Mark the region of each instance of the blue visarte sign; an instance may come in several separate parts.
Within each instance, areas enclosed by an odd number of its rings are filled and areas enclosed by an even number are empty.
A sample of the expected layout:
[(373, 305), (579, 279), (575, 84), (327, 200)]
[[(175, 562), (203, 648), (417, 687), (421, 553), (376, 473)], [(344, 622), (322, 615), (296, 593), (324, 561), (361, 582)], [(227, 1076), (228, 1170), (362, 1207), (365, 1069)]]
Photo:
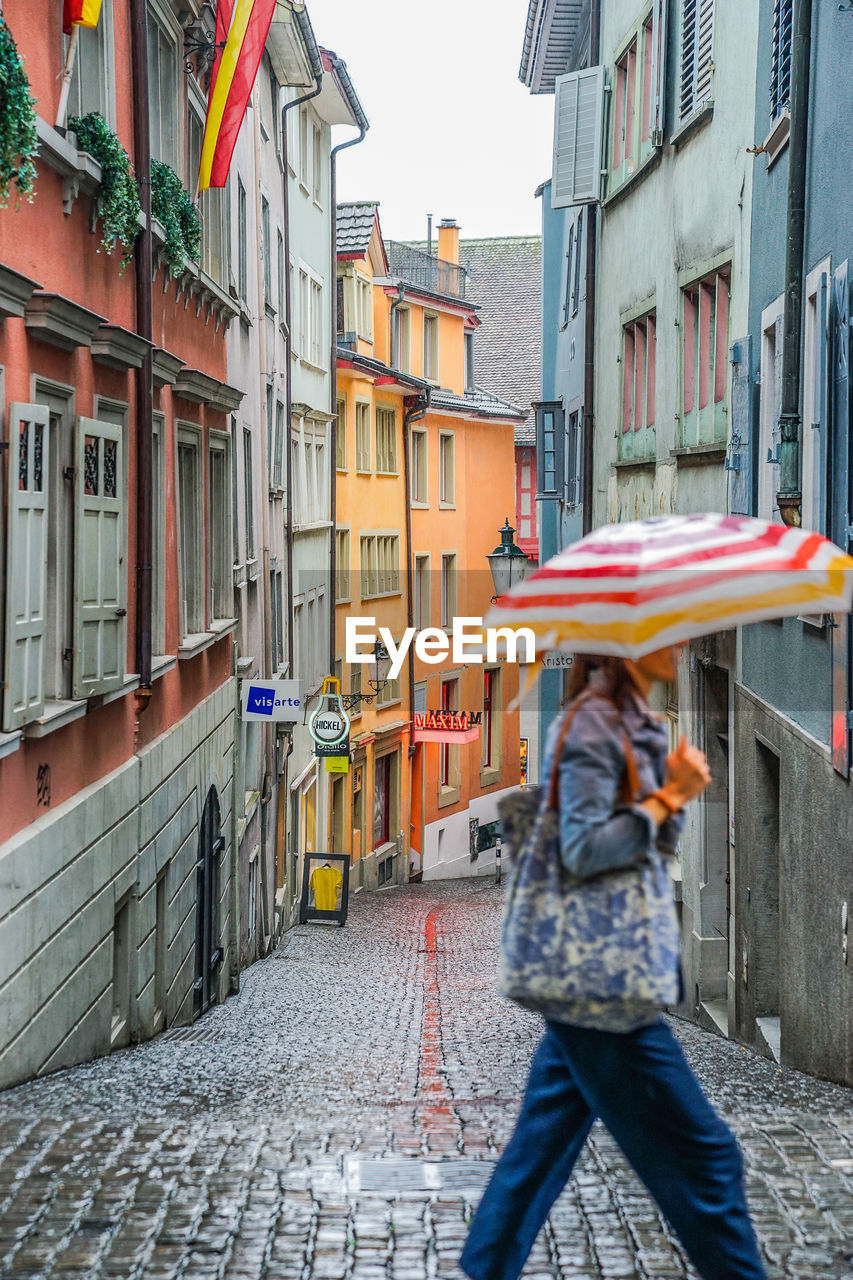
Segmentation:
[(265, 722), (296, 722), (302, 718), (303, 704), (303, 688), (301, 682), (292, 680), (243, 680), (241, 691), (241, 716), (244, 721)]

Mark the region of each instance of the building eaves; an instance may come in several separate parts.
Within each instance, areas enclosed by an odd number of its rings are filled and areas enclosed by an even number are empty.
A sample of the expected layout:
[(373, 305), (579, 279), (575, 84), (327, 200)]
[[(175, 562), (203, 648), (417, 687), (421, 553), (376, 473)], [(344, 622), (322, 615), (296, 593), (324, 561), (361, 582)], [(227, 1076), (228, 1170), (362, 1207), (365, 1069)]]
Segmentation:
[(350, 109), (355, 123), (365, 134), (370, 127), (368, 119), (350, 78), (345, 62), (334, 52), (321, 47), (319, 51), (324, 69), (334, 76), (341, 94)]
[(478, 417), (525, 420), (527, 414), (526, 410), (519, 408), (477, 386), (473, 392), (462, 395), (441, 388), (432, 390), (430, 408), (435, 410), (454, 411)]
[(589, 0), (529, 0), (518, 79), (534, 93), (553, 93), (556, 78), (571, 68), (577, 53), (577, 46), (584, 28), (584, 19)]
[(425, 380), (387, 365), (382, 361), (354, 352), (350, 348), (338, 345), (336, 353), (338, 362), (351, 366), (375, 377), (398, 382), (401, 386), (408, 387), (416, 391), (431, 391), (431, 384)]

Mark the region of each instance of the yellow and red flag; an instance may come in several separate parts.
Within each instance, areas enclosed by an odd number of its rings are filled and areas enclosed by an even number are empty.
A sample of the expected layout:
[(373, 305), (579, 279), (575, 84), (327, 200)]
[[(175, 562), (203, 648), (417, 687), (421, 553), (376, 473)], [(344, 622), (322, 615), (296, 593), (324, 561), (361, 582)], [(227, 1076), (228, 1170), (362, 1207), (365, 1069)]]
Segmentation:
[(65, 34), (70, 35), (74, 26), (81, 26), (87, 28), (95, 28), (98, 23), (103, 0), (64, 0), (63, 11), (63, 30)]
[(226, 36), (224, 49), (213, 67), (198, 181), (199, 192), (211, 187), (224, 187), (234, 148), (254, 83), (275, 9), (277, 0), (219, 0), (217, 7), (216, 39), (218, 43)]

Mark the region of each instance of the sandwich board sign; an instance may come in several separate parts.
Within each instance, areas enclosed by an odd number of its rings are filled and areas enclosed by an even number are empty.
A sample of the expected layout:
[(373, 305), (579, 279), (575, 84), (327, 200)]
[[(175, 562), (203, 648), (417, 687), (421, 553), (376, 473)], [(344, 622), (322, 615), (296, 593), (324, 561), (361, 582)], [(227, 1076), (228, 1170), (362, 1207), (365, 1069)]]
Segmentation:
[(241, 683), (241, 717), (243, 721), (254, 722), (296, 722), (302, 719), (303, 709), (303, 689), (301, 681), (291, 680), (270, 680), (244, 679)]

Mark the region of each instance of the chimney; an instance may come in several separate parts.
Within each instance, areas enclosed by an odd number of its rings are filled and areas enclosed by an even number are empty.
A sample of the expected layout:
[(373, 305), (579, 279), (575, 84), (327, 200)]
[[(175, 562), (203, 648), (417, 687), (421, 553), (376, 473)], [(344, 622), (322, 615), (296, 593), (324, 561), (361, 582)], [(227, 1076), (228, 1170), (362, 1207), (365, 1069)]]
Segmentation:
[(441, 259), (459, 265), (459, 227), (455, 220), (446, 218), (441, 221), (438, 230), (438, 237), (437, 256)]

